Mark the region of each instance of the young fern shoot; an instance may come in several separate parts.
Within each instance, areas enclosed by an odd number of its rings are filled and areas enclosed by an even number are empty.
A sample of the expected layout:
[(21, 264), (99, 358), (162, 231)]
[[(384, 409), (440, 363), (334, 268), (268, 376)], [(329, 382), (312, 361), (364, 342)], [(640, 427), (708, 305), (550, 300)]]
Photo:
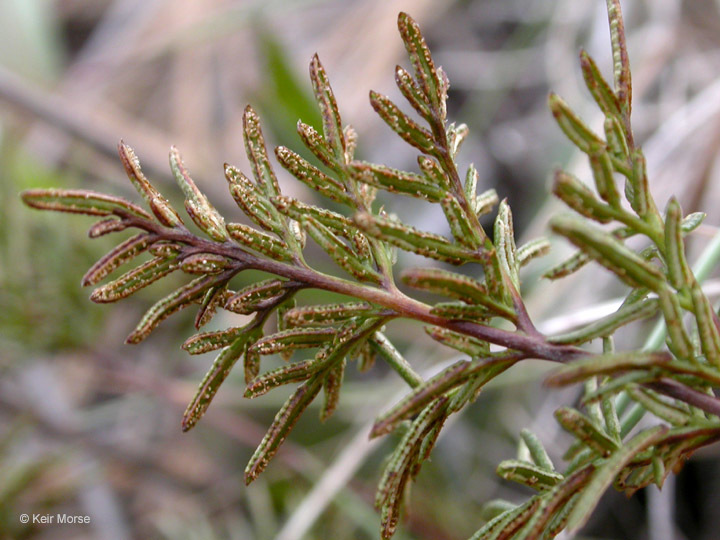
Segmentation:
[[(477, 170), (460, 171), (455, 159), (468, 128), (448, 122), (446, 101), (449, 82), (444, 70), (435, 64), (419, 28), (410, 16), (401, 12), (397, 24), (412, 68), (396, 67), (395, 82), (417, 116), (409, 116), (385, 96), (371, 91), (370, 104), (386, 124), (419, 153), (417, 171), (405, 171), (354, 159), (358, 134), (343, 122), (326, 72), (316, 55), (310, 63), (310, 80), (322, 120), (322, 133), (300, 121), (296, 129), (316, 164), (285, 146), (274, 149), (275, 160), (295, 179), (336, 203), (331, 210), (284, 195), (255, 111), (248, 106), (243, 117), (245, 147), (251, 166), (251, 176), (228, 164), (224, 167), (230, 195), (253, 225), (228, 222), (195, 184), (175, 147), (170, 152), (170, 168), (184, 195), (187, 218), (181, 216), (145, 177), (133, 150), (121, 141), (118, 151), (126, 173), (144, 201), (145, 208), (121, 198), (83, 190), (35, 189), (21, 195), (30, 207), (101, 217), (88, 234), (93, 238), (129, 229), (138, 231), (99, 260), (84, 276), (82, 284), (96, 286), (126, 264), (133, 268), (94, 290), (90, 299), (102, 303), (120, 300), (176, 271), (188, 274), (188, 282), (152, 306), (126, 340), (139, 344), (169, 315), (193, 305), (198, 308), (195, 325), (199, 331), (221, 309), (253, 317), (243, 326), (194, 334), (182, 346), (190, 354), (219, 351), (182, 418), (182, 430), (190, 430), (202, 417), (234, 365), (242, 358), (247, 398), (255, 398), (283, 385), (298, 385), (278, 413), (244, 470), (247, 484), (263, 472), (309, 404), (323, 392), (320, 420), (329, 418), (338, 405), (347, 363), (356, 361), (361, 372), (383, 359), (410, 387), (407, 395), (377, 418), (371, 437), (400, 431), (400, 440), (383, 471), (375, 500), (381, 515), (381, 537), (390, 539), (398, 525), (406, 487), (430, 455), (447, 418), (470, 404), (489, 381), (522, 360), (533, 358), (564, 364), (546, 380), (551, 387), (584, 382), (584, 410), (563, 406), (555, 415), (561, 426), (575, 437), (562, 472), (557, 469), (534, 434), (523, 431), (521, 458), (500, 463), (498, 475), (531, 487), (537, 493), (522, 505), (504, 509), (477, 531), (473, 538), (539, 538), (582, 527), (604, 491), (611, 485), (629, 494), (653, 482), (658, 485), (695, 450), (720, 438), (720, 404), (712, 390), (720, 381), (720, 322), (684, 255), (684, 237), (702, 221), (701, 215), (684, 216), (675, 199), (662, 214), (649, 193), (645, 159), (633, 139), (630, 119), (632, 86), (619, 1), (607, 0), (615, 68), (612, 87), (586, 52), (579, 55), (585, 82), (605, 118), (603, 136), (593, 133), (559, 96), (550, 95), (549, 108), (568, 139), (589, 157), (596, 193), (565, 171), (556, 172), (553, 190), (577, 215), (555, 217), (550, 228), (579, 248), (578, 254), (545, 275), (555, 280), (595, 260), (631, 287), (625, 302), (614, 314), (567, 334), (545, 337), (533, 325), (520, 292), (520, 267), (547, 251), (549, 243), (539, 239), (517, 248), (510, 206), (493, 191), (477, 193)], [(400, 318), (422, 322), (429, 337), (461, 353), (464, 358), (424, 381), (382, 332), (385, 326)], [(375, 204), (378, 189), (440, 204), (452, 237), (411, 227)], [(610, 338), (619, 327), (660, 313), (668, 328), (667, 351), (613, 351)], [(298, 305), (295, 294), (302, 289), (319, 289), (353, 297), (352, 303)], [(445, 267), (394, 269), (397, 248), (443, 263)], [(335, 262), (337, 273), (321, 272), (304, 257), (308, 237)], [(235, 290), (233, 279), (244, 270), (260, 270), (275, 276)], [(636, 234), (646, 237), (652, 248), (637, 253), (623, 242)], [(398, 279), (408, 289), (436, 295), (436, 303), (424, 303), (397, 288)], [(262, 357), (278, 353), (288, 363), (263, 373)], [(635, 433), (640, 410), (653, 413), (657, 424)], [(604, 353), (594, 355), (580, 347), (596, 338), (604, 340)], [(498, 205), (492, 231), (485, 231), (478, 219)], [(470, 262), (482, 269), (471, 276), (450, 269)], [(184, 223), (189, 218), (202, 234), (192, 233)], [(617, 177), (625, 179), (624, 199), (617, 185)], [(599, 228), (591, 222), (612, 223), (613, 229)]]

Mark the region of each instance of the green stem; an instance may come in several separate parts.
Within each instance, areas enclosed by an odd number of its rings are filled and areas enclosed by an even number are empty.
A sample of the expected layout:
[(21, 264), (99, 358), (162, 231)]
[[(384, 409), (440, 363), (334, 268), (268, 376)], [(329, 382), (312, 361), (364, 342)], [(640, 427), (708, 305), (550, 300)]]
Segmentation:
[(415, 388), (422, 384), (424, 381), (421, 376), (415, 372), (407, 361), (385, 336), (382, 332), (376, 332), (374, 336), (369, 342), (375, 351), (379, 353), (389, 366), (394, 370), (407, 382), (410, 387)]
[[(716, 267), (720, 258), (720, 231), (713, 238), (696, 262), (692, 270), (698, 283), (705, 281)], [(642, 348), (643, 351), (653, 351), (659, 349), (664, 343), (666, 335), (666, 326), (664, 320), (659, 320)]]
[[(693, 273), (697, 281), (701, 283), (708, 278), (720, 259), (720, 233), (716, 233), (714, 237), (693, 266)], [(653, 351), (657, 350), (664, 344), (667, 332), (665, 321), (661, 318), (656, 324), (649, 336), (642, 347), (641, 351)], [(628, 431), (638, 423), (646, 411), (641, 405), (636, 403), (624, 416), (625, 418), (623, 422), (629, 426)], [(630, 396), (625, 392), (618, 395), (616, 402), (616, 407), (620, 410), (626, 409), (631, 401)]]

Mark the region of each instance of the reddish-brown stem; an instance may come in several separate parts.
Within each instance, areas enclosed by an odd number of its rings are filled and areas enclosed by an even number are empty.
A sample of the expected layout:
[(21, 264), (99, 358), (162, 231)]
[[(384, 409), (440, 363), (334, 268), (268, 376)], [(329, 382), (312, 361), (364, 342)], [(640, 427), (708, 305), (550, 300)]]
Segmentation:
[(657, 381), (645, 384), (646, 387), (665, 395), (679, 400), (702, 410), (713, 415), (720, 416), (720, 400), (713, 396), (701, 392), (669, 378), (662, 378)]
[(242, 267), (260, 270), (316, 288), (347, 295), (391, 309), (396, 315), (442, 327), (498, 345), (523, 352), (529, 357), (558, 362), (566, 362), (589, 353), (572, 346), (551, 344), (540, 334), (529, 335), (522, 332), (515, 332), (469, 322), (449, 320), (431, 313), (431, 307), (408, 296), (396, 289), (387, 290), (359, 284), (318, 272), (310, 268), (262, 258), (255, 256), (233, 242), (218, 243), (196, 236), (183, 227), (167, 228), (156, 223), (136, 217), (121, 211), (117, 211), (130, 225), (158, 235), (162, 239), (181, 243), (192, 246), (202, 252), (217, 254), (236, 261)]
[(516, 316), (516, 324), (519, 329), (529, 335), (541, 338), (544, 336), (537, 330), (528, 313), (525, 305), (519, 293), (514, 286), (511, 289), (511, 294)]

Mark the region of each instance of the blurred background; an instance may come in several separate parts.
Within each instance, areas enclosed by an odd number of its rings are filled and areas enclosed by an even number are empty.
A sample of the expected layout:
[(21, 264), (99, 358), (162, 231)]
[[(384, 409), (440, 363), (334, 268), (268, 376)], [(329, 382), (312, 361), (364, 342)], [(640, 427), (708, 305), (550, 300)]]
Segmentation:
[[(472, 129), (461, 158), (478, 166), (482, 190), (493, 187), (512, 204), (520, 238), (544, 235), (547, 217), (560, 206), (547, 197), (552, 169), (561, 165), (587, 180), (588, 167), (562, 137), (545, 106), (549, 90), (557, 91), (596, 129), (602, 122), (582, 84), (577, 54), (584, 46), (609, 75), (610, 53), (605, 3), (600, 0), (356, 0), (349, 2), (322, 0), (1, 0), (0, 5), (0, 539), (377, 539), (380, 521), (372, 507), (374, 488), (394, 440), (367, 441), (372, 417), (402, 396), (403, 384), (380, 366), (362, 376), (349, 368), (338, 413), (324, 425), (310, 409), (265, 474), (249, 487), (243, 486), (243, 468), (290, 389), (280, 389), (254, 401), (243, 400), (242, 373), (232, 373), (198, 428), (182, 435), (179, 419), (213, 356), (190, 357), (178, 347), (192, 331), (191, 314), (175, 315), (139, 347), (122, 344), (140, 316), (171, 284), (158, 284), (113, 307), (93, 305), (79, 283), (87, 267), (115, 244), (111, 238), (87, 240), (88, 218), (38, 213), (21, 206), (17, 193), (32, 187), (83, 187), (135, 198), (115, 153), (119, 138), (135, 148), (147, 173), (170, 198), (177, 200), (166, 160), (171, 143), (179, 147), (197, 183), (226, 216), (236, 216), (222, 173), (224, 161), (248, 170), (241, 137), (241, 114), (248, 102), (259, 111), (269, 144), (299, 147), (295, 121), (318, 122), (306, 73), (311, 54), (318, 52), (329, 74), (345, 122), (358, 129), (359, 157), (414, 171), (416, 155), (375, 116), (366, 98), (370, 88), (400, 99), (393, 82), (394, 65), (407, 63), (396, 28), (397, 12), (407, 10), (421, 25), (436, 58), (451, 79), (450, 115)], [(674, 192), (687, 212), (705, 210), (709, 216), (691, 243), (695, 258), (720, 224), (720, 167), (720, 2), (711, 0), (630, 0), (623, 3), (634, 82), (634, 129), (648, 160), (653, 189), (660, 208)], [(541, 385), (545, 364), (528, 362), (492, 383), (473, 407), (449, 425), (411, 492), (411, 509), (396, 539), (466, 539), (482, 524), (481, 505), (497, 497), (519, 502), (530, 494), (493, 476), (498, 461), (514, 456), (521, 427), (534, 429), (558, 463), (567, 441), (551, 417), (555, 407), (576, 400), (576, 390), (552, 393)], [(661, 493), (653, 489), (629, 499), (609, 493), (584, 532), (587, 538), (670, 540), (718, 538), (720, 465), (717, 447), (697, 455)], [(554, 242), (552, 254), (527, 268), (524, 278), (531, 311), (543, 330), (554, 333), (606, 313), (623, 292), (603, 271), (589, 267), (570, 279), (533, 289), (541, 272), (571, 252), (562, 242)], [(420, 325), (399, 323), (387, 331), (421, 373), (432, 374), (454, 357), (428, 340)], [(447, 232), (439, 209), (402, 198), (383, 199), (403, 220), (427, 230)], [(20, 513), (89, 515), (90, 525), (22, 525)], [(638, 346), (649, 330), (641, 325), (620, 333), (617, 348)], [(313, 195), (281, 174), (282, 190), (308, 202)], [(401, 254), (400, 265), (418, 262)], [(313, 302), (333, 299), (315, 294)], [(232, 324), (219, 316), (216, 326)]]

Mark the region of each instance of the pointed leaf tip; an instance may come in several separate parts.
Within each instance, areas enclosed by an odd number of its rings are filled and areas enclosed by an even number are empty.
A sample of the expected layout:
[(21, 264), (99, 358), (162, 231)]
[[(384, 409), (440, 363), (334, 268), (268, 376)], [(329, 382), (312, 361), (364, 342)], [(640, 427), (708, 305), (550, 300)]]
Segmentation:
[(341, 118), (336, 100), (326, 72), (316, 53), (312, 59), (310, 66), (310, 76), (314, 95), (322, 116), (323, 130), (326, 145), (332, 154), (332, 161), (337, 164), (344, 164), (346, 160), (346, 145)]
[(243, 129), (245, 148), (248, 158), (251, 163), (257, 184), (268, 197), (275, 196), (280, 193), (279, 185), (273, 169), (268, 157), (266, 146), (260, 123), (260, 118), (256, 112), (249, 104), (245, 109), (243, 116)]
[(233, 333), (234, 339), (217, 357), (201, 382), (193, 398), (189, 404), (183, 416), (182, 429), (184, 433), (194, 427), (204, 414), (224, 381), (239, 358), (245, 353), (248, 343), (257, 337), (259, 330), (253, 326), (253, 321), (246, 326), (236, 329)]
[(415, 72), (416, 83), (433, 111), (433, 122), (440, 120), (444, 121), (446, 114), (446, 104), (448, 85), (448, 81), (441, 69), (436, 67), (424, 38), (416, 21), (406, 13), (401, 12), (398, 17), (398, 29)]
[(145, 201), (153, 213), (160, 223), (168, 227), (175, 227), (183, 224), (182, 220), (174, 209), (165, 198), (147, 179), (142, 171), (139, 160), (132, 148), (127, 145), (121, 140), (118, 146), (118, 151), (120, 159), (127, 176), (135, 188)]
[(283, 443), (301, 415), (318, 394), (322, 387), (323, 377), (317, 375), (301, 385), (285, 403), (276, 415), (274, 420), (260, 444), (251, 458), (245, 470), (245, 481), (247, 486), (262, 473), (276, 453), (279, 447)]
[(32, 189), (23, 191), (19, 196), (26, 205), (36, 209), (49, 210), (98, 216), (110, 216), (118, 211), (125, 212), (144, 219), (151, 219), (150, 215), (141, 208), (122, 198), (82, 189)]
[(426, 154), (433, 154), (437, 152), (433, 140), (433, 134), (426, 129), (420, 126), (396, 106), (390, 99), (383, 95), (371, 90), (369, 93), (370, 103), (373, 108), (389, 126), (394, 131), (409, 144)]
[(186, 210), (195, 224), (212, 239), (218, 242), (223, 242), (229, 239), (225, 226), (224, 219), (199, 189), (190, 176), (176, 147), (172, 145), (169, 155), (170, 166), (176, 180), (186, 197), (185, 204)]

